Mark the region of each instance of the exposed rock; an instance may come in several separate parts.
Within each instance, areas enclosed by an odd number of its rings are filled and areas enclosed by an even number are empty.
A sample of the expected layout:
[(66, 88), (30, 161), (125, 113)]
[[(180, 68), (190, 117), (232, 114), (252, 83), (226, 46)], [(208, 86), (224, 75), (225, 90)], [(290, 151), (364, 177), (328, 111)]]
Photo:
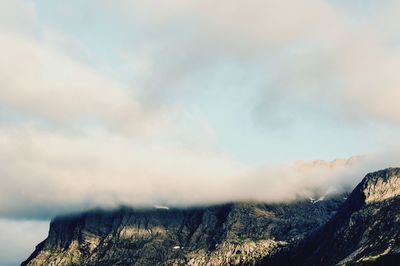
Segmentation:
[(399, 265), (400, 259), (400, 168), (390, 168), (377, 172), (368, 174), (353, 191), (338, 212), (331, 220), (312, 235), (298, 244), (292, 244), (279, 253), (265, 258), (261, 264), (268, 265), (328, 265)]
[(48, 238), (37, 246), (36, 250), (23, 265), (35, 266), (44, 265), (64, 266), (75, 265), (219, 265), (308, 265), (397, 265), (400, 260), (400, 169), (391, 168), (367, 175), (350, 195), (341, 195), (325, 198), (325, 194), (316, 200), (305, 200), (288, 204), (234, 203), (208, 207), (181, 209), (161, 207), (145, 210), (122, 208), (112, 211), (96, 210), (73, 216), (60, 217), (52, 221)]
[(272, 255), (289, 243), (295, 243), (307, 236), (331, 217), (344, 200), (342, 195), (313, 204), (306, 200), (296, 203), (284, 204), (235, 203), (209, 207), (182, 209), (165, 209), (137, 210), (129, 208), (123, 208), (113, 211), (92, 211), (74, 216), (59, 217), (52, 221), (48, 238), (37, 246), (36, 250), (23, 265), (52, 265), (56, 266), (73, 265), (197, 265), (253, 265), (263, 257), (268, 254)]

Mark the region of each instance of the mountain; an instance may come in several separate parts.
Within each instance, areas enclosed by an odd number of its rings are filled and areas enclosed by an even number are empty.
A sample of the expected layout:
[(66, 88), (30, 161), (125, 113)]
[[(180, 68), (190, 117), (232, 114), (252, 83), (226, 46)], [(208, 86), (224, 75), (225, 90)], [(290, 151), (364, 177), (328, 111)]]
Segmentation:
[(390, 168), (385, 170), (368, 174), (353, 191), (343, 205), (332, 219), (306, 239), (298, 243), (292, 244), (273, 256), (267, 256), (260, 265), (305, 265), (309, 266), (314, 265), (400, 265), (400, 168)]
[(34, 266), (39, 265), (157, 265), (237, 265), (242, 264), (253, 265), (267, 254), (273, 254), (289, 243), (297, 243), (331, 218), (344, 200), (343, 194), (314, 204), (307, 200), (286, 204), (233, 203), (207, 207), (180, 209), (161, 207), (144, 210), (123, 207), (113, 211), (96, 210), (77, 215), (58, 217), (52, 221), (47, 239), (38, 245), (33, 253), (22, 265)]
[(273, 266), (354, 265), (400, 265), (400, 168), (390, 168), (384, 170), (368, 174), (350, 194), (332, 196), (326, 195), (290, 203), (271, 204), (243, 202), (204, 207), (180, 209), (159, 206), (153, 209), (135, 209), (124, 207), (111, 211), (95, 210), (75, 215), (59, 217), (52, 221), (47, 239), (38, 245), (35, 251), (22, 265), (55, 265), (59, 266), (80, 265), (261, 265)]

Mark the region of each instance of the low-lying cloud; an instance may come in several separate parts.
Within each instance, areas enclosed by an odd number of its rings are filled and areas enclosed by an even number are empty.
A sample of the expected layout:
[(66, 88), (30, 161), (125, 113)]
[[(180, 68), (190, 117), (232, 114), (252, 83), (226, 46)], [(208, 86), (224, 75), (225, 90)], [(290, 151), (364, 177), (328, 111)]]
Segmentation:
[(307, 161), (278, 166), (252, 167), (244, 165), (217, 152), (196, 152), (182, 148), (169, 147), (158, 144), (135, 142), (125, 138), (106, 135), (92, 135), (72, 136), (48, 132), (33, 128), (0, 129), (0, 157), (3, 163), (0, 169), (3, 184), (0, 189), (0, 216), (38, 218), (49, 218), (59, 213), (78, 210), (100, 206), (109, 207), (117, 206), (121, 204), (133, 206), (151, 206), (157, 204), (179, 206), (185, 206), (193, 204), (208, 204), (238, 200), (284, 201), (296, 199), (315, 192), (323, 192), (332, 189), (342, 190), (358, 183), (367, 171), (387, 166), (372, 157), (356, 157), (331, 161)]

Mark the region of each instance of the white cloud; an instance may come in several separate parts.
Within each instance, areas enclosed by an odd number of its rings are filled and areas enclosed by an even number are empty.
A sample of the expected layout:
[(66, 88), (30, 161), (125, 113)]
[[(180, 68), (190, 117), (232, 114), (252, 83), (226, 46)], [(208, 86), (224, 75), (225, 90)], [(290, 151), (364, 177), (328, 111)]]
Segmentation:
[[(222, 64), (231, 63), (253, 66), (265, 65), (265, 83), (262, 94), (268, 104), (279, 103), (275, 106), (278, 111), (265, 114), (269, 116), (278, 115), (278, 119), (298, 115), (299, 111), (306, 116), (311, 116), (313, 112), (321, 112), (330, 118), (334, 117), (352, 121), (378, 121), (391, 122), (400, 120), (400, 109), (396, 101), (399, 96), (398, 83), (398, 75), (400, 51), (397, 44), (400, 36), (396, 30), (398, 5), (393, 1), (386, 1), (370, 15), (363, 16), (350, 11), (346, 5), (320, 0), (282, 1), (201, 1), (201, 2), (175, 0), (161, 3), (157, 1), (123, 1), (118, 3), (106, 1), (108, 8), (131, 17), (131, 25), (140, 25), (139, 38), (135, 41), (131, 50), (127, 52), (133, 64), (144, 62), (151, 73), (157, 73), (157, 77), (151, 77), (151, 81), (146, 84), (158, 93), (168, 94), (199, 71), (215, 68)], [(288, 115), (280, 116), (279, 110), (292, 109)], [(165, 92), (165, 88), (170, 88), (170, 92)], [(249, 74), (249, 79), (255, 78)], [(304, 109), (310, 109), (308, 114)]]
[(0, 216), (19, 217), (50, 217), (60, 212), (74, 211), (97, 206), (110, 207), (122, 204), (134, 206), (150, 206), (157, 204), (181, 206), (195, 204), (207, 204), (237, 200), (290, 201), (312, 191), (324, 191), (333, 187), (339, 189), (353, 186), (360, 181), (366, 172), (384, 167), (396, 156), (383, 155), (379, 157), (366, 157), (336, 160), (332, 162), (318, 161), (254, 168), (250, 168), (223, 155), (215, 152), (195, 152), (190, 149), (181, 149), (157, 143), (146, 143), (116, 136), (95, 134), (83, 136), (68, 135), (60, 133), (51, 133), (34, 128), (18, 128), (0, 129), (0, 158), (3, 163), (0, 169), (3, 184), (0, 189)]
[[(157, 97), (162, 100), (181, 84), (190, 85), (190, 79), (194, 73), (232, 61), (250, 65), (264, 64), (265, 59), (272, 58), (278, 75), (266, 83), (266, 97), (275, 96), (270, 102), (272, 107), (284, 108), (288, 105), (295, 105), (288, 115), (298, 115), (297, 110), (305, 106), (314, 111), (322, 109), (359, 118), (397, 119), (400, 114), (395, 103), (397, 78), (395, 74), (381, 70), (396, 69), (398, 58), (385, 48), (386, 41), (377, 30), (357, 21), (352, 21), (337, 7), (320, 0), (284, 1), (257, 1), (250, 3), (242, 1), (200, 2), (176, 0), (171, 2), (139, 1), (121, 2), (123, 9), (119, 9), (114, 2), (104, 1), (111, 11), (147, 14), (135, 17), (133, 23), (140, 25), (137, 42), (129, 52), (131, 60), (140, 59), (138, 65), (147, 66), (140, 81), (141, 88), (131, 88), (115, 80), (106, 77), (91, 67), (60, 50), (65, 40), (74, 47), (80, 47), (76, 40), (48, 30), (43, 39), (27, 34), (3, 23), (8, 30), (0, 32), (0, 102), (5, 110), (3, 118), (11, 112), (21, 114), (25, 119), (0, 126), (1, 158), (5, 162), (0, 169), (0, 175), (5, 184), (2, 188), (0, 211), (1, 215), (28, 216), (52, 215), (56, 209), (61, 211), (103, 204), (110, 205), (121, 203), (140, 205), (159, 203), (177, 204), (204, 203), (252, 198), (267, 200), (290, 200), (303, 190), (320, 189), (345, 183), (346, 176), (352, 182), (360, 179), (366, 168), (363, 163), (345, 164), (339, 167), (331, 168), (319, 164), (304, 171), (295, 166), (288, 165), (255, 169), (235, 161), (218, 149), (213, 130), (202, 116), (186, 112), (170, 106), (166, 108), (158, 106)], [(160, 95), (146, 102), (137, 93), (153, 89)], [(383, 85), (382, 94), (376, 90), (377, 85)], [(275, 105), (283, 100), (284, 106)]]
[(0, 63), (1, 86), (0, 93), (0, 104), (20, 112), (38, 116), (60, 124), (66, 123), (72, 124), (91, 119), (102, 123), (111, 128), (132, 133), (143, 129), (150, 129), (165, 124), (168, 119), (167, 115), (160, 112), (154, 114), (139, 103), (135, 95), (135, 91), (127, 88), (117, 82), (107, 79), (92, 69), (75, 61), (68, 57), (50, 48), (40, 45), (37, 41), (11, 34), (0, 33), (0, 51), (2, 59)]
[(73, 208), (92, 207), (98, 205), (113, 205), (122, 203), (137, 205), (144, 205), (167, 201), (176, 204), (223, 200), (227, 199), (227, 194), (219, 189), (225, 187), (228, 194), (243, 169), (241, 165), (214, 153), (195, 153), (189, 150), (161, 146), (109, 135), (70, 136), (62, 134), (44, 132), (36, 129), (19, 129), (1, 130), (0, 139), (3, 148), (0, 156), (4, 163), (0, 170), (4, 185), (1, 189), (1, 199), (0, 214), (33, 215), (29, 210), (40, 210), (45, 206), (53, 210)]
[(23, 32), (23, 34), (31, 34), (35, 29), (35, 25), (37, 25), (37, 16), (33, 2), (29, 1), (23, 1), (19, 0), (13, 1), (0, 1), (0, 29), (5, 30), (11, 32)]
[[(368, 172), (397, 164), (398, 151), (371, 152), (372, 155), (329, 161), (316, 160), (265, 166), (250, 166), (234, 160), (221, 150), (213, 129), (201, 112), (182, 110), (169, 102), (169, 98), (183, 99), (182, 90), (202, 88), (195, 76), (203, 71), (210, 73), (223, 65), (236, 64), (242, 66), (249, 81), (261, 73), (263, 86), (260, 90), (261, 105), (267, 105), (263, 117), (273, 116), (276, 121), (295, 118), (305, 119), (309, 116), (337, 117), (352, 121), (384, 121), (389, 124), (400, 120), (399, 89), (399, 63), (398, 4), (391, 0), (369, 17), (355, 17), (341, 5), (321, 0), (191, 1), (92, 1), (95, 6), (91, 12), (79, 14), (76, 24), (91, 20), (103, 6), (100, 20), (109, 18), (102, 12), (108, 12), (118, 25), (126, 38), (110, 52), (119, 52), (127, 61), (127, 73), (132, 73), (136, 85), (128, 85), (102, 73), (98, 69), (112, 69), (113, 65), (92, 66), (108, 60), (98, 58), (74, 36), (66, 34), (50, 25), (41, 25), (33, 1), (0, 1), (0, 176), (0, 217), (23, 218), (49, 218), (59, 213), (81, 210), (99, 205), (105, 207), (123, 204), (138, 206), (160, 204), (177, 205), (204, 204), (236, 200), (286, 201), (317, 191), (353, 186)], [(8, 232), (0, 232), (0, 263), (14, 262), (16, 257), (26, 256), (29, 248), (43, 238), (44, 223), (0, 219), (0, 228), (8, 228)], [(64, 14), (72, 21), (77, 12), (71, 3)], [(109, 32), (100, 30), (106, 40)]]

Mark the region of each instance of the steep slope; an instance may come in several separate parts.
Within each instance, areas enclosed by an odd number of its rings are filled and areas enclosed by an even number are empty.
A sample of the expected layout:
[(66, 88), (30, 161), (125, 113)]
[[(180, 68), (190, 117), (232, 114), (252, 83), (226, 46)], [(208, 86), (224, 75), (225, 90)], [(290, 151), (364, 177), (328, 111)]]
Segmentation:
[(353, 191), (336, 215), (323, 227), (297, 246), (292, 245), (278, 255), (266, 258), (262, 264), (267, 265), (400, 265), (400, 168), (390, 168), (377, 172), (368, 174)]
[(343, 195), (329, 199), (313, 204), (308, 201), (303, 201), (290, 204), (273, 204), (235, 203), (202, 208), (137, 210), (129, 208), (123, 208), (113, 211), (93, 211), (74, 216), (56, 218), (51, 224), (48, 238), (38, 245), (34, 253), (22, 265), (143, 265), (225, 265), (254, 264), (261, 258), (267, 254), (272, 254), (289, 243), (298, 242), (328, 220), (343, 202)]

